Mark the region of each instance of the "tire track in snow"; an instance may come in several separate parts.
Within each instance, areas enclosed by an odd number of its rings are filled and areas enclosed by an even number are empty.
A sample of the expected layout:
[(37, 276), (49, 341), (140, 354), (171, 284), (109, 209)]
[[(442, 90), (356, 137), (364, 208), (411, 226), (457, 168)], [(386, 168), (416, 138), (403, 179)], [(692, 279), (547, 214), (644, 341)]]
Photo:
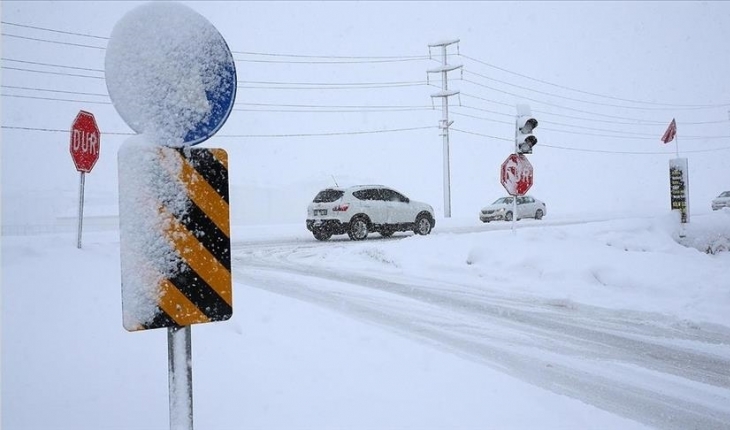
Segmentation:
[(609, 310), (580, 305), (573, 308), (557, 306), (543, 300), (507, 297), (458, 285), (413, 278), (401, 279), (389, 274), (362, 273), (313, 267), (290, 258), (292, 253), (316, 253), (317, 244), (287, 248), (278, 244), (270, 248), (258, 246), (250, 251), (244, 248), (234, 256), (236, 282), (306, 301), (395, 331), (403, 335), (482, 363), (554, 392), (572, 397), (650, 426), (672, 429), (727, 429), (730, 418), (730, 329), (717, 326), (690, 326), (674, 319), (646, 313)]

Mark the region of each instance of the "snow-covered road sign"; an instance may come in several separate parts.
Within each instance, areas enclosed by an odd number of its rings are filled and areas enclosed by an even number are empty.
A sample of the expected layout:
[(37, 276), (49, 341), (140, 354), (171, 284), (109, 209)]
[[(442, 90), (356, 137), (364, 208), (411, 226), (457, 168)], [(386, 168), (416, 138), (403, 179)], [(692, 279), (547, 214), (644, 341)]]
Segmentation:
[(96, 122), (93, 114), (82, 110), (77, 115), (72, 124), (69, 149), (77, 171), (85, 173), (89, 173), (93, 168), (99, 158), (100, 148), (100, 131)]
[(521, 154), (510, 154), (506, 160), (501, 164), (501, 183), (510, 196), (522, 196), (530, 189), (533, 184), (533, 167), (527, 158)]
[(129, 331), (181, 326), (227, 320), (233, 312), (230, 242), (228, 164), (227, 154), (223, 149), (195, 148), (178, 149), (152, 146), (144, 147), (126, 144), (120, 149), (119, 160), (120, 181), (128, 185), (120, 188), (120, 205), (126, 208), (120, 213), (121, 231), (122, 291), (123, 325)]

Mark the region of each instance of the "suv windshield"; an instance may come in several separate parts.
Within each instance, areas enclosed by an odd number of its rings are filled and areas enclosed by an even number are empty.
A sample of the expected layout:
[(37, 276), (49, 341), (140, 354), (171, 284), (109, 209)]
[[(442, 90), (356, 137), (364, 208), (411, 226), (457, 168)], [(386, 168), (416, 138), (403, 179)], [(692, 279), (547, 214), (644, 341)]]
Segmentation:
[(326, 203), (333, 202), (339, 199), (343, 196), (344, 192), (340, 190), (328, 189), (319, 192), (314, 198), (313, 202), (318, 203)]

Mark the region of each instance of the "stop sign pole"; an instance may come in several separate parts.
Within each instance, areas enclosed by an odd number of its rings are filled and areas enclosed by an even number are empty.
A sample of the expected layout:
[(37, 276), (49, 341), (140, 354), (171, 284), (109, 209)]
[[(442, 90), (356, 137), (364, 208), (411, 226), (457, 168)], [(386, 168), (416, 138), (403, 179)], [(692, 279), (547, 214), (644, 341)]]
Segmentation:
[(92, 113), (81, 110), (77, 115), (72, 124), (71, 129), (69, 150), (76, 168), (80, 173), (80, 181), (77, 236), (77, 249), (81, 248), (82, 227), (84, 198), (85, 174), (91, 172), (99, 157), (100, 143), (100, 132)]

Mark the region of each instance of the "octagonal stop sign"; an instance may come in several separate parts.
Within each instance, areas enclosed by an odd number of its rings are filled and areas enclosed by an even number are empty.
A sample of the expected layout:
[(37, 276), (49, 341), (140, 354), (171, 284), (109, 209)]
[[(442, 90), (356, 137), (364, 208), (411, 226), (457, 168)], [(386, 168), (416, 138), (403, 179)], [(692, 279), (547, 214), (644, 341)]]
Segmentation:
[(89, 173), (92, 169), (99, 158), (100, 146), (100, 132), (93, 114), (82, 110), (78, 114), (72, 124), (71, 130), (70, 147), (70, 152), (77, 171), (85, 173)]
[(510, 196), (522, 196), (530, 189), (533, 184), (533, 167), (527, 158), (521, 154), (511, 154), (503, 163), (501, 167), (501, 182)]

